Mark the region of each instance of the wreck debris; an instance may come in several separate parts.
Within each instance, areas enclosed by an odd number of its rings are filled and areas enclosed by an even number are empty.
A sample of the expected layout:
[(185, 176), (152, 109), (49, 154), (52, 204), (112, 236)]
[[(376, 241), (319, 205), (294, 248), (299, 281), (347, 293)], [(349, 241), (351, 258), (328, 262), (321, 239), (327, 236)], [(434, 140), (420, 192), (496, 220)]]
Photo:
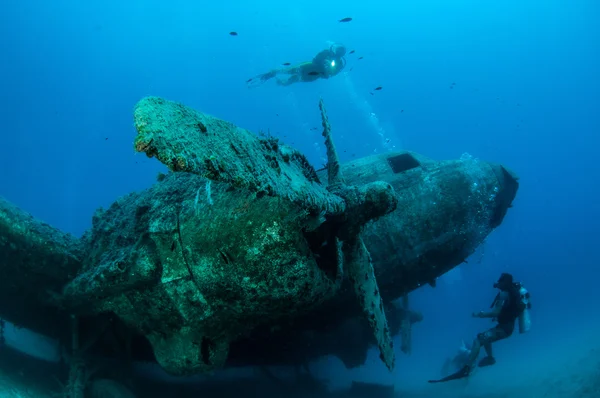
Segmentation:
[(9, 320), (16, 325), (37, 330), (43, 329), (46, 335), (53, 337), (63, 334), (68, 330), (66, 324), (67, 316), (51, 304), (51, 298), (60, 294), (62, 287), (80, 270), (85, 253), (85, 247), (82, 241), (32, 217), (31, 215), (0, 197), (0, 273), (2, 277), (0, 284), (0, 301), (1, 317)]
[(412, 323), (410, 317), (410, 310), (408, 294), (405, 294), (402, 298), (402, 306), (405, 311), (405, 316), (402, 320), (400, 329), (401, 339), (401, 351), (409, 356), (412, 352)]
[(67, 398), (85, 398), (85, 390), (91, 375), (88, 371), (86, 362), (84, 356), (84, 351), (81, 347), (79, 329), (79, 321), (77, 317), (73, 315), (71, 317), (71, 343), (70, 352), (71, 354), (68, 360), (69, 371), (67, 383), (62, 394), (62, 397)]

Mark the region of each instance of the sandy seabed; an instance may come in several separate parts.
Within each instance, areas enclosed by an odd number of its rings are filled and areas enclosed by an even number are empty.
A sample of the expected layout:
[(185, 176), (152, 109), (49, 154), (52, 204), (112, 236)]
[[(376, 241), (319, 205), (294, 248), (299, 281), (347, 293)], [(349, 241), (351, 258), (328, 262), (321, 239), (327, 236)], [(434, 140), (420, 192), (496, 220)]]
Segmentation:
[[(402, 390), (401, 386), (397, 386), (395, 396), (405, 398), (600, 398), (600, 339), (600, 333), (594, 332), (585, 337), (561, 339), (560, 344), (551, 344), (539, 354), (517, 363), (500, 363), (476, 372), (469, 379), (434, 385), (425, 384), (421, 390)], [(57, 379), (56, 365), (33, 360), (23, 360), (22, 355), (1, 350), (0, 355), (0, 398), (47, 398), (59, 396), (60, 385)], [(231, 386), (236, 384), (233, 380), (225, 391), (196, 388), (193, 392), (174, 386), (171, 391), (168, 386), (159, 390), (155, 388), (145, 392), (138, 391), (138, 398), (161, 397), (217, 397), (221, 398), (232, 397), (299, 397), (344, 397), (357, 396), (340, 391), (330, 394), (309, 394), (287, 390), (284, 394), (251, 392), (253, 388), (248, 388), (240, 383), (238, 388)], [(92, 398), (121, 398), (117, 395), (106, 393)], [(368, 398), (378, 398), (371, 393)]]

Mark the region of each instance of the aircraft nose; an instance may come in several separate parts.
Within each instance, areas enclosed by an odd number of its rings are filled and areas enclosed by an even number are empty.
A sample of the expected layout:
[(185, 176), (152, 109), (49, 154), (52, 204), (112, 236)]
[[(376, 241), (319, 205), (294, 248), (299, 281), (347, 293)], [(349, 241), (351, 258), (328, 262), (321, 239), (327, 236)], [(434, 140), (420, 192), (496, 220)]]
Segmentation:
[(508, 168), (500, 164), (490, 164), (496, 175), (499, 187), (498, 192), (495, 199), (496, 203), (496, 207), (493, 215), (490, 221), (492, 228), (495, 228), (501, 224), (505, 216), (508, 209), (512, 207), (512, 203), (516, 196), (519, 186), (519, 178), (515, 172)]

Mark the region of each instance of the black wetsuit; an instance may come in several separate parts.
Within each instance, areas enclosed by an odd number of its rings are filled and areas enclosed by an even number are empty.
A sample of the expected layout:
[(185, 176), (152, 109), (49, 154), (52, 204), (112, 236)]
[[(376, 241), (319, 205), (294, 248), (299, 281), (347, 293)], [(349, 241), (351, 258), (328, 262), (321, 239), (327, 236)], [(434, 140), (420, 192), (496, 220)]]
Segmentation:
[[(324, 77), (328, 78), (333, 76), (340, 72), (344, 67), (346, 62), (344, 57), (337, 57), (334, 52), (330, 49), (319, 52), (311, 62), (312, 69), (317, 72)], [(335, 66), (331, 66), (332, 61), (335, 62)]]
[[(504, 303), (500, 313), (497, 318), (497, 324), (496, 328), (501, 329), (506, 335), (505, 337), (512, 335), (515, 326), (515, 322), (522, 310), (520, 303), (519, 288), (520, 287), (514, 286), (511, 289), (505, 292), (508, 298)], [(491, 307), (493, 307), (500, 296), (499, 293)]]
[[(496, 319), (498, 325), (484, 332), (479, 334), (477, 338), (480, 344), (484, 346), (508, 337), (513, 333), (516, 320), (523, 310), (523, 304), (520, 298), (520, 286), (515, 284), (508, 290), (503, 291), (498, 294), (491, 306), (491, 309), (495, 307), (498, 300), (504, 300), (501, 310)], [(438, 380), (429, 380), (429, 383), (437, 383), (460, 379), (468, 376), (470, 372), (469, 366), (465, 365), (462, 369), (448, 376)]]

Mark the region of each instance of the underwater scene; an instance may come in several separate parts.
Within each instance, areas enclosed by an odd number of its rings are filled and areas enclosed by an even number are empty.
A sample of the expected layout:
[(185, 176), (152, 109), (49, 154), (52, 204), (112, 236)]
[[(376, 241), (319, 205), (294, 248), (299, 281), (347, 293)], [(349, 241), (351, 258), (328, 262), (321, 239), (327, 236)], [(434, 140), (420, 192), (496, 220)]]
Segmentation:
[(290, 397), (447, 398), (600, 398), (600, 268), (598, 263), (600, 107), (600, 3), (592, 0), (511, 0), (331, 1), (276, 2), (272, 0), (210, 2), (186, 0), (3, 1), (0, 10), (0, 398)]

